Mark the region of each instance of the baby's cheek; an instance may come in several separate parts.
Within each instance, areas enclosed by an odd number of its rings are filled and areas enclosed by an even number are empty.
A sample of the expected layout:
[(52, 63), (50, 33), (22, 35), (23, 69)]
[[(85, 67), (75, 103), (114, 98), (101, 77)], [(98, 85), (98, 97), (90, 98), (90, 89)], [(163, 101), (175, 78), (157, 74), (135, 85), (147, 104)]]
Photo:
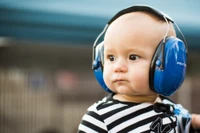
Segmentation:
[(144, 71), (141, 72), (137, 71), (135, 75), (136, 76), (133, 76), (134, 81), (132, 82), (136, 82), (135, 83), (137, 87), (138, 88), (142, 89), (144, 91), (148, 91), (150, 89), (149, 86), (149, 80), (148, 73)]
[[(108, 73), (110, 72), (106, 69), (104, 69), (103, 74), (103, 78), (105, 83), (107, 84), (108, 83), (110, 79), (108, 78), (112, 75)], [(110, 75), (110, 76), (109, 77), (109, 75)]]
[(112, 86), (111, 80), (112, 82), (111, 77), (112, 79), (112, 74), (110, 70), (106, 69), (105, 69), (103, 73), (103, 78), (106, 85), (110, 90), (112, 88), (111, 84)]

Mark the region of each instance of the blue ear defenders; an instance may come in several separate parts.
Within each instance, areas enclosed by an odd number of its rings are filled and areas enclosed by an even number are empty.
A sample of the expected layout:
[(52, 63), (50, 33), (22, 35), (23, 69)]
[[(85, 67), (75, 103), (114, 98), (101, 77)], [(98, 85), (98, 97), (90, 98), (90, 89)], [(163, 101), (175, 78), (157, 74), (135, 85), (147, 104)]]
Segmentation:
[(94, 43), (93, 48), (93, 61), (92, 68), (94, 71), (95, 76), (100, 85), (108, 92), (112, 92), (106, 85), (103, 78), (103, 42), (99, 43), (97, 43), (100, 37), (104, 34), (111, 23), (119, 17), (127, 13), (138, 11), (140, 11), (149, 12), (166, 21), (167, 23), (170, 22), (174, 24), (183, 38), (184, 42), (178, 38), (170, 36), (166, 36), (159, 44), (154, 54), (150, 65), (149, 78), (150, 89), (159, 94), (165, 96), (169, 96), (173, 94), (177, 89), (179, 89), (183, 82), (185, 78), (187, 65), (187, 44), (184, 36), (180, 30), (178, 26), (169, 16), (162, 12), (156, 9), (149, 6), (143, 5), (135, 5), (122, 10), (119, 12), (112, 18), (108, 22), (104, 29), (97, 38)]

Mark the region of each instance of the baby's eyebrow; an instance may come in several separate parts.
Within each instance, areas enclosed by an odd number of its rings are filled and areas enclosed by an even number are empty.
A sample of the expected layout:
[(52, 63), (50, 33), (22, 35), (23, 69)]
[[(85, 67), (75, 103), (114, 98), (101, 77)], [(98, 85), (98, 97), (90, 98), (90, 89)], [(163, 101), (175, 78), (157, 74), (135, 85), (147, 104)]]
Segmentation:
[(146, 49), (141, 49), (135, 48), (137, 49), (130, 49), (129, 48), (128, 53), (132, 53), (140, 56), (147, 56), (146, 50), (147, 51)]
[(105, 51), (103, 52), (108, 52), (106, 53), (110, 52), (112, 52), (115, 51), (111, 48), (112, 49), (107, 48), (103, 50)]
[(131, 48), (126, 51), (131, 52), (135, 52), (144, 53), (146, 51), (144, 49), (132, 48)]

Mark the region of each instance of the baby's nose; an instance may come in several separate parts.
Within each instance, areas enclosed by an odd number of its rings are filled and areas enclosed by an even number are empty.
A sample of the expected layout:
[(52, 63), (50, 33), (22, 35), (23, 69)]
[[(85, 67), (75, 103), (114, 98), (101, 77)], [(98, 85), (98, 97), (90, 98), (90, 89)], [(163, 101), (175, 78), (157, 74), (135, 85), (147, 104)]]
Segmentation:
[(121, 60), (117, 60), (114, 65), (114, 71), (117, 72), (126, 72), (128, 70), (126, 61)]

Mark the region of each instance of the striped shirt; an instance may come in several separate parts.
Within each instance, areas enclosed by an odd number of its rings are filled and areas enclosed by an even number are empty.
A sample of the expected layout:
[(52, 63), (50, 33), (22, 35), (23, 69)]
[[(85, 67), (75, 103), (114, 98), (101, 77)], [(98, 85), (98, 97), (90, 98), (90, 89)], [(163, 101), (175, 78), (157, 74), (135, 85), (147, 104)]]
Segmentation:
[[(152, 103), (139, 103), (123, 102), (113, 99), (113, 93), (100, 101), (94, 104), (88, 108), (87, 113), (83, 117), (81, 122), (79, 126), (78, 133), (128, 133), (126, 132), (133, 133), (185, 133), (189, 132), (189, 129), (191, 121), (190, 117), (186, 116), (187, 114), (187, 110), (179, 108), (182, 106), (178, 106), (165, 97), (161, 97), (163, 103), (150, 104)], [(175, 108), (181, 109), (177, 111)], [(177, 113), (177, 114), (174, 113), (174, 109)], [(181, 110), (184, 112), (180, 114)]]

